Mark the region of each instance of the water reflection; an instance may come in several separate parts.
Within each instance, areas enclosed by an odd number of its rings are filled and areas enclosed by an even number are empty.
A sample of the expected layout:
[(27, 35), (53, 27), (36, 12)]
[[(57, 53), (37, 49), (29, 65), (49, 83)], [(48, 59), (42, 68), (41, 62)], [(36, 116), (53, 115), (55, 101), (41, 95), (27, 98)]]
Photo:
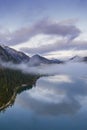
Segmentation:
[[(4, 71), (2, 76), (0, 72), (0, 103), (0, 107), (2, 107), (4, 103), (6, 105), (11, 99), (13, 95), (14, 91), (15, 93), (15, 99), (14, 97), (13, 102), (15, 101), (14, 105), (10, 102), (13, 106), (12, 108), (6, 109), (6, 113), (0, 113), (0, 129), (7, 130), (7, 129), (12, 130), (45, 130), (43, 129), (50, 130), (84, 130), (82, 129), (87, 130), (87, 120), (86, 122), (87, 116), (87, 64), (71, 64), (67, 65), (67, 64), (63, 66), (56, 66), (55, 70), (59, 69), (58, 70), (58, 72), (54, 73), (53, 72), (53, 76), (49, 76), (41, 77), (23, 74), (19, 72), (13, 72), (9, 70)], [(14, 90), (19, 87), (16, 86), (20, 86), (18, 90), (15, 92)], [(24, 91), (26, 87), (27, 91)], [(27, 88), (25, 85), (28, 84)], [(44, 72), (45, 74), (45, 70), (44, 68)], [(34, 86), (35, 84), (35, 87), (31, 87)], [(28, 89), (31, 88), (33, 89)]]
[[(42, 77), (37, 81), (36, 86), (37, 87), (33, 88), (25, 93), (17, 99), (17, 102), (21, 104), (19, 105), (22, 105), (22, 107), (26, 107), (27, 109), (31, 110), (37, 114), (44, 115), (56, 116), (61, 115), (73, 115), (79, 112), (82, 107), (83, 107), (82, 103), (85, 97), (86, 100), (87, 98), (87, 83), (85, 82), (86, 78), (81, 78), (80, 75), (71, 75), (71, 73), (67, 73), (69, 72), (66, 73), (53, 76), (46, 77)], [(75, 69), (76, 71), (76, 68)]]

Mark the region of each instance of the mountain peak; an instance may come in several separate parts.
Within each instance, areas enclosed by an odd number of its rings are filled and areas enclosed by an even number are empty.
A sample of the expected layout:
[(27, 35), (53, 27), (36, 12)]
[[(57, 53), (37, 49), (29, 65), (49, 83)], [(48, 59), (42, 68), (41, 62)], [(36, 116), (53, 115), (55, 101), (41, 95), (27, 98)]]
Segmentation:
[(63, 63), (63, 62), (59, 60), (55, 60), (54, 62), (54, 60), (50, 60), (37, 54), (35, 55), (34, 55), (30, 58), (29, 63), (30, 66), (36, 66), (44, 64), (56, 64)]
[(30, 56), (28, 56), (22, 52), (17, 51), (7, 46), (0, 45), (0, 60), (7, 62), (8, 61), (15, 63), (28, 62), (30, 58), (28, 57)]
[(40, 54), (36, 54), (31, 57), (43, 57), (39, 55)]

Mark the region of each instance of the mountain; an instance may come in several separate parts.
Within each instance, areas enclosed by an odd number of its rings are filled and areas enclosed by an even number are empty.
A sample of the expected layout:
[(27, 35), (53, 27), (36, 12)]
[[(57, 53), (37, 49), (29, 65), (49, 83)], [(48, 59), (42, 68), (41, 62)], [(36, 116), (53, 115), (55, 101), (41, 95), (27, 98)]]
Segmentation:
[(28, 57), (30, 56), (28, 56), (22, 52), (18, 51), (15, 50), (7, 46), (1, 46), (0, 44), (0, 60), (5, 61), (5, 62), (10, 61), (14, 63), (28, 62), (30, 58)]
[(78, 62), (82, 61), (82, 58), (76, 55), (76, 56), (73, 57), (68, 60), (74, 62)]
[(71, 58), (67, 61), (69, 61), (72, 62), (70, 61), (75, 62), (87, 62), (87, 57), (86, 57), (75, 56)]
[(50, 60), (39, 55), (35, 55), (31, 57), (28, 56), (22, 52), (18, 51), (15, 50), (7, 46), (1, 46), (0, 44), (0, 60), (6, 62), (12, 62), (17, 64), (22, 63), (28, 63), (30, 67), (31, 66), (37, 66), (43, 64), (55, 64), (64, 63), (61, 61), (56, 59)]
[(55, 64), (64, 63), (62, 61), (58, 60), (50, 60), (41, 56), (37, 54), (37, 55), (32, 56), (29, 61), (29, 65), (32, 66), (36, 66), (44, 64)]
[(83, 60), (85, 62), (87, 62), (87, 57), (84, 57)]
[[(63, 61), (56, 59), (48, 59), (37, 54), (31, 57), (28, 56), (22, 52), (18, 51), (15, 50), (7, 46), (0, 45), (0, 61), (8, 62), (12, 62), (16, 64), (23, 63), (28, 63), (29, 66), (38, 66), (44, 64), (57, 64), (64, 63), (64, 61)], [(87, 57), (85, 56), (86, 57), (82, 57), (75, 55), (77, 56), (75, 56), (71, 58), (67, 61), (66, 62), (87, 62)]]

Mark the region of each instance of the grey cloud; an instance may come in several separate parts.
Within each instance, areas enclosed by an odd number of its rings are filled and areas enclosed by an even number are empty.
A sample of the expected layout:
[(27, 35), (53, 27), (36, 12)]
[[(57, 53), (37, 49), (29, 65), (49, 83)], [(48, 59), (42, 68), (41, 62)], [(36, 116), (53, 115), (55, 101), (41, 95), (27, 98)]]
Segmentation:
[(87, 50), (87, 42), (81, 41), (71, 41), (69, 45), (67, 42), (66, 42), (62, 40), (60, 41), (56, 41), (55, 43), (51, 44), (47, 44), (42, 46), (30, 48), (26, 47), (21, 48), (19, 49), (27, 53), (32, 54), (38, 53), (41, 54), (49, 53), (49, 52), (61, 50), (68, 50), (72, 49), (79, 50)]
[(0, 37), (0, 41), (3, 38), (3, 42), (4, 42), (8, 45), (15, 45), (20, 44), (27, 41), (34, 36), (39, 34), (54, 35), (65, 37), (69, 38), (68, 39), (68, 40), (72, 40), (77, 37), (78, 37), (81, 32), (75, 25), (68, 24), (66, 25), (61, 23), (55, 22), (52, 21), (47, 19), (42, 19), (44, 20), (39, 21), (30, 27), (28, 27), (22, 28), (16, 31), (11, 33), (12, 32), (8, 33), (8, 36), (4, 38), (1, 36)]
[(67, 24), (63, 24), (62, 22), (58, 23), (59, 22), (54, 22), (50, 20), (46, 19), (48, 20), (44, 19), (36, 23), (32, 29), (32, 32), (36, 32), (36, 34), (42, 34), (40, 33), (50, 35), (56, 35), (64, 37), (66, 37), (70, 40), (74, 39), (74, 38), (78, 37), (78, 36), (81, 32), (75, 25)]
[(72, 19), (67, 19), (60, 22), (62, 24), (68, 25), (72, 25), (76, 24), (79, 20), (78, 18), (73, 19), (71, 18)]

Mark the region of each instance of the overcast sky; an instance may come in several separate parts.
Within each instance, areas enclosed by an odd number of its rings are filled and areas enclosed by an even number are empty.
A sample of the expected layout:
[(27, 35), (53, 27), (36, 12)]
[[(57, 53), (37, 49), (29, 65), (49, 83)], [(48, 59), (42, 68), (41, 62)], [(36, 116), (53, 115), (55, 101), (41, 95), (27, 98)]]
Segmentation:
[(76, 55), (78, 54), (83, 55), (87, 55), (87, 19), (86, 15), (87, 11), (87, 0), (0, 0), (0, 44), (3, 44), (25, 52), (26, 53), (30, 55), (33, 55), (37, 53), (44, 56), (53, 57), (66, 55), (70, 55), (71, 56), (72, 54)]

